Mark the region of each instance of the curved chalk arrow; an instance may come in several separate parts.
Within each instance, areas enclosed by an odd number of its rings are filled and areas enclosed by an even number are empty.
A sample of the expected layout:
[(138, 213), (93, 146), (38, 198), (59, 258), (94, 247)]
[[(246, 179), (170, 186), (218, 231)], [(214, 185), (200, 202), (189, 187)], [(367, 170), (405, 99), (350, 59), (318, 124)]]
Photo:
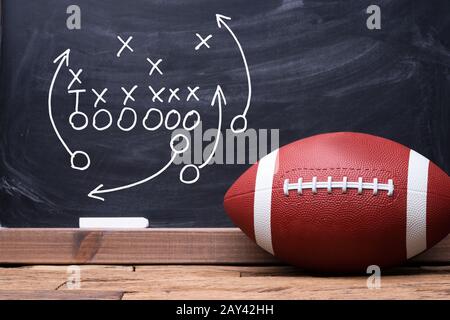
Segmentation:
[[(240, 51), (246, 71), (248, 88), (248, 94), (247, 99), (246, 106), (243, 113), (234, 118), (232, 122), (231, 129), (236, 133), (240, 133), (245, 131), (247, 127), (247, 123), (246, 116), (251, 104), (252, 90), (251, 79), (248, 64), (242, 47), (239, 41), (234, 33), (225, 21), (227, 20), (231, 20), (231, 18), (220, 14), (216, 14), (216, 21), (219, 28), (225, 27), (229, 32), (233, 38), (237, 45)], [(240, 118), (244, 120), (244, 127), (241, 129), (235, 130), (233, 126), (234, 122)]]
[[(80, 151), (72, 151), (65, 142), (56, 126), (55, 122), (53, 118), (52, 109), (52, 96), (55, 83), (59, 73), (64, 63), (68, 68), (69, 64), (70, 49), (67, 49), (53, 61), (54, 64), (59, 63), (57, 68), (54, 74), (52, 81), (50, 85), (48, 97), (48, 111), (50, 120), (55, 133), (63, 146), (70, 155), (71, 168), (74, 169), (83, 171), (89, 168), (90, 164), (90, 160), (89, 156), (86, 152)], [(78, 156), (82, 156), (85, 160), (85, 164), (81, 166), (75, 164), (75, 158)]]
[(177, 155), (178, 154), (174, 153), (173, 154), (169, 162), (162, 168), (157, 172), (150, 176), (144, 179), (131, 184), (109, 189), (102, 189), (104, 185), (102, 184), (101, 184), (91, 191), (88, 195), (88, 197), (96, 199), (103, 201), (105, 201), (106, 200), (102, 197), (98, 196), (100, 194), (110, 193), (119, 191), (131, 188), (145, 183), (155, 178), (164, 172), (174, 161)]
[(68, 153), (72, 156), (74, 154), (67, 145), (59, 132), (54, 121), (52, 113), (52, 95), (55, 83), (58, 75), (61, 69), (64, 64), (65, 64), (67, 68), (69, 65), (69, 61), (70, 49), (67, 49), (52, 62), (55, 64), (59, 62), (58, 66), (55, 72), (51, 83), (50, 86), (48, 98), (48, 107), (49, 117), (54, 130), (57, 136), (61, 143)]
[(201, 169), (204, 168), (212, 159), (217, 149), (221, 133), (222, 119), (222, 104), (225, 105), (227, 104), (225, 96), (220, 85), (218, 85), (214, 94), (211, 104), (211, 106), (214, 106), (218, 101), (218, 110), (219, 114), (217, 132), (213, 149), (207, 160), (197, 168)]

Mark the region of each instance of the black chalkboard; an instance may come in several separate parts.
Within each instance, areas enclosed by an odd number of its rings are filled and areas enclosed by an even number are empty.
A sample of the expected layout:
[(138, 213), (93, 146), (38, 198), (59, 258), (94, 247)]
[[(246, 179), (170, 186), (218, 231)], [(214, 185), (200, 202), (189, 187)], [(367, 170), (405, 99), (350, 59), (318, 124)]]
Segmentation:
[[(194, 227), (232, 226), (222, 207), (223, 195), (232, 182), (259, 156), (274, 147), (318, 133), (337, 131), (355, 131), (371, 133), (398, 141), (425, 155), (449, 173), (450, 167), (450, 1), (388, 0), (379, 1), (257, 0), (172, 0), (101, 1), (80, 0), (76, 2), (63, 0), (2, 0), (0, 107), (0, 225), (7, 227), (78, 227), (80, 217), (146, 217), (151, 227)], [(189, 151), (166, 168), (172, 158), (170, 142), (180, 115), (179, 129), (187, 113), (191, 116), (184, 126), (194, 125), (197, 114), (201, 121), (196, 129), (189, 132)], [(184, 171), (185, 183), (196, 177), (197, 168), (206, 161), (215, 144), (220, 111), (222, 139), (218, 141), (214, 162), (220, 162), (220, 154), (229, 161), (202, 166), (197, 181), (189, 185), (180, 181), (180, 173), (190, 158), (196, 161)], [(381, 29), (368, 27), (368, 6), (377, 4), (381, 11)], [(229, 131), (234, 117), (244, 114), (247, 121), (247, 132)], [(243, 147), (230, 142), (248, 142), (243, 163), (237, 163)], [(178, 139), (173, 142), (176, 150), (186, 147), (186, 142)], [(236, 129), (244, 127), (241, 116), (236, 122)], [(137, 87), (127, 100), (123, 89), (128, 92)], [(101, 93), (105, 88), (104, 101), (93, 92)], [(154, 96), (149, 86), (156, 92), (166, 88), (158, 96)], [(80, 25), (74, 20), (78, 7)]]

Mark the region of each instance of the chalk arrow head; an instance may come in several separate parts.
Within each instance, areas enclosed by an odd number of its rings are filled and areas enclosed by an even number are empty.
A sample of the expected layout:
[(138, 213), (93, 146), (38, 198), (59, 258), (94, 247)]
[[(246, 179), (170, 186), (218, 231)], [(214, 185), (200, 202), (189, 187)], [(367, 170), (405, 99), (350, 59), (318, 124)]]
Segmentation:
[(58, 62), (63, 61), (67, 67), (69, 64), (70, 49), (68, 49), (65, 51), (54, 60), (53, 63), (60, 63)]
[(222, 25), (226, 25), (225, 20), (231, 20), (231, 18), (230, 17), (219, 14), (216, 14), (216, 21), (219, 28), (223, 27), (222, 26)]
[(94, 189), (88, 194), (88, 197), (99, 200), (104, 201), (105, 201), (105, 199), (97, 195), (100, 194), (101, 194), (101, 189), (103, 186), (103, 184), (101, 184)]
[(214, 106), (216, 103), (217, 100), (220, 105), (225, 105), (227, 104), (225, 96), (222, 89), (220, 85), (218, 85), (214, 94), (211, 104), (211, 106)]

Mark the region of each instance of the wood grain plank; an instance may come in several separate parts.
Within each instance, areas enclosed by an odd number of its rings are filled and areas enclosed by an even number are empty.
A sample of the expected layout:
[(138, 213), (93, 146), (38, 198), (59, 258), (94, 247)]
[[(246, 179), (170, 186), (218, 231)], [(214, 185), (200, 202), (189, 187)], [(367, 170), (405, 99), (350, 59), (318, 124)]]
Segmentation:
[(124, 293), (119, 291), (99, 291), (89, 290), (85, 291), (81, 290), (63, 291), (35, 290), (20, 290), (14, 291), (4, 290), (0, 290), (0, 300), (121, 300)]
[[(67, 282), (71, 273), (69, 273), (68, 266), (28, 266), (24, 267), (0, 268), (0, 290), (26, 290), (30, 291), (37, 290), (60, 290), (67, 289)], [(102, 266), (91, 265), (87, 266), (80, 266), (80, 279), (87, 282), (93, 279), (101, 279), (104, 281), (114, 281), (118, 279), (129, 279), (131, 273), (135, 271), (133, 266)]]
[(415, 278), (383, 278), (381, 289), (367, 289), (365, 278), (349, 279), (345, 278), (329, 279), (319, 279), (308, 277), (261, 278), (256, 281), (248, 278), (207, 281), (203, 280), (196, 280), (184, 281), (177, 284), (162, 282), (151, 287), (139, 288), (125, 292), (123, 299), (232, 299), (325, 299), (434, 299), (449, 299), (450, 291), (450, 285), (449, 276), (444, 279), (440, 276), (422, 276)]
[(277, 266), (137, 266), (134, 272), (125, 276), (121, 274), (112, 281), (104, 281), (107, 276), (102, 273), (92, 274), (86, 277), (82, 277), (82, 289), (87, 290), (115, 290), (119, 288), (125, 292), (124, 299), (448, 299), (450, 295), (450, 267), (426, 267), (400, 268), (382, 274), (381, 285), (380, 289), (371, 290), (367, 288), (367, 276), (318, 276), (305, 273), (291, 267)]
[[(154, 265), (152, 266), (80, 266), (81, 290), (70, 290), (64, 285), (67, 274), (67, 266), (37, 266), (0, 268), (0, 279), (8, 278), (0, 284), (0, 299), (117, 299), (121, 298), (126, 299), (450, 299), (450, 266), (420, 267), (400, 268), (382, 272), (381, 289), (367, 289), (367, 276), (319, 276), (309, 274), (289, 266), (216, 266), (194, 265)], [(46, 284), (53, 281), (51, 285)]]
[[(261, 249), (248, 239), (238, 228), (200, 228), (198, 229), (156, 229), (134, 230), (91, 230), (69, 229), (0, 229), (0, 263), (7, 264), (251, 264), (255, 265), (280, 263), (279, 261)], [(410, 261), (416, 264), (445, 264), (450, 262), (450, 235), (433, 248)]]
[[(227, 270), (232, 271), (226, 277), (218, 276), (199, 278), (194, 273), (194, 278), (189, 278), (186, 274), (182, 277), (168, 278), (169, 280), (152, 276), (151, 267), (144, 269), (136, 268), (136, 276), (146, 278), (141, 284), (127, 289), (123, 299), (283, 299), (450, 299), (450, 267), (435, 267), (398, 269), (382, 276), (380, 289), (367, 289), (367, 276), (333, 277), (316, 276), (305, 274), (296, 274), (294, 268), (279, 266), (259, 267), (235, 267)], [(180, 272), (191, 273), (195, 271), (180, 267)], [(240, 276), (234, 276), (235, 271), (239, 271)]]

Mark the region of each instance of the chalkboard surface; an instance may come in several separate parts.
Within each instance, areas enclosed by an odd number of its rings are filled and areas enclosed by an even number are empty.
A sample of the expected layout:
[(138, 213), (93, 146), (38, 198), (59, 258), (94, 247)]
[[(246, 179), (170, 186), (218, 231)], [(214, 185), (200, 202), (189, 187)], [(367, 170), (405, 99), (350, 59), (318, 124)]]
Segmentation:
[[(425, 155), (449, 173), (450, 167), (450, 2), (397, 0), (372, 1), (264, 0), (195, 0), (77, 1), (53, 0), (3, 0), (0, 96), (0, 224), (4, 227), (78, 227), (80, 217), (146, 217), (152, 227), (194, 227), (232, 226), (222, 207), (223, 195), (232, 182), (259, 156), (273, 148), (314, 134), (336, 131), (356, 131), (376, 134), (402, 143)], [(369, 28), (372, 3), (380, 7), (380, 28)], [(242, 145), (232, 145), (233, 141), (247, 142), (242, 160)], [(223, 139), (215, 139), (219, 124)], [(248, 131), (240, 132), (246, 119)], [(236, 116), (235, 129), (229, 129)]]

